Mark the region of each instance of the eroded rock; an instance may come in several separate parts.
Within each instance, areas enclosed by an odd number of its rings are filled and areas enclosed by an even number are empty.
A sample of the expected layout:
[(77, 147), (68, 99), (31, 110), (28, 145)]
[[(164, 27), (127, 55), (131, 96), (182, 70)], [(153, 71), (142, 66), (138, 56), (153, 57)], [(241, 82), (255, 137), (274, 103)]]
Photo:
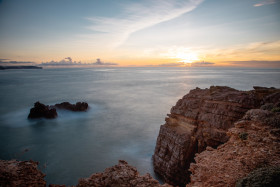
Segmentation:
[(188, 169), (191, 162), (194, 161), (194, 155), (205, 150), (207, 146), (215, 148), (221, 144), (227, 142), (229, 137), (226, 134), (229, 128), (233, 127), (234, 122), (242, 118), (247, 111), (254, 108), (258, 108), (265, 102), (264, 97), (269, 102), (277, 100), (277, 95), (278, 89), (273, 88), (255, 87), (255, 90), (249, 91), (240, 91), (224, 86), (212, 86), (208, 89), (201, 89), (197, 88), (191, 91), (181, 99), (177, 103), (171, 110), (171, 112), (166, 119), (166, 123), (161, 126), (153, 158), (154, 164), (154, 170), (165, 179), (165, 181), (171, 184), (183, 186), (188, 182), (189, 177), (189, 173)]
[(149, 187), (153, 186), (154, 187), (158, 187), (163, 186), (167, 187), (170, 186), (166, 184), (164, 185), (160, 185), (159, 182), (154, 179), (148, 174), (144, 175), (145, 176), (140, 176), (136, 169), (128, 164), (128, 163), (122, 160), (120, 160), (118, 165), (108, 168), (102, 173), (98, 173), (94, 174), (88, 178), (82, 179), (80, 179), (78, 184), (77, 187), (86, 187), (90, 186), (101, 187), (107, 186), (116, 187)]
[(77, 102), (76, 104), (72, 104), (68, 102), (62, 102), (64, 103), (57, 104), (56, 103), (54, 107), (59, 109), (63, 109), (73, 111), (86, 111), (88, 108), (88, 103), (84, 102)]
[[(234, 128), (229, 129), (228, 134), (230, 137), (229, 141), (215, 149), (209, 150), (207, 149), (201, 153), (196, 155), (195, 159), (196, 163), (192, 163), (189, 170), (192, 172), (191, 181), (187, 186), (189, 187), (194, 186), (235, 186), (236, 182), (240, 179), (247, 176), (251, 172), (259, 168), (267, 167), (274, 166), (272, 167), (278, 166), (278, 181), (280, 177), (279, 169), (280, 165), (280, 138), (279, 134), (280, 128), (279, 123), (280, 117), (280, 113), (276, 113), (269, 111), (258, 109), (253, 109), (248, 111), (241, 121), (236, 122)], [(242, 180), (238, 186), (260, 186), (256, 183), (263, 184), (270, 181), (267, 180), (270, 175), (263, 175), (258, 172), (247, 178), (251, 181)], [(258, 180), (250, 185), (248, 185), (256, 179), (257, 175)], [(273, 173), (274, 178), (277, 173)], [(246, 139), (243, 135), (246, 134)]]
[(68, 110), (76, 112), (79, 111), (79, 112), (83, 111), (87, 111), (89, 107), (87, 102), (77, 102), (76, 104), (72, 104), (68, 102), (64, 102), (59, 104), (55, 104), (54, 106), (45, 105), (39, 102), (39, 101), (35, 103), (34, 102), (34, 107), (30, 109), (30, 112), (28, 116), (29, 119), (39, 118), (43, 118), (52, 119), (57, 117), (58, 116), (56, 110), (57, 109), (61, 109)]
[(11, 161), (0, 160), (0, 186), (4, 186), (2, 187), (9, 186), (32, 186), (45, 187), (46, 183), (44, 179), (45, 175), (37, 169), (38, 163), (39, 162), (29, 161), (23, 161), (9, 160)]

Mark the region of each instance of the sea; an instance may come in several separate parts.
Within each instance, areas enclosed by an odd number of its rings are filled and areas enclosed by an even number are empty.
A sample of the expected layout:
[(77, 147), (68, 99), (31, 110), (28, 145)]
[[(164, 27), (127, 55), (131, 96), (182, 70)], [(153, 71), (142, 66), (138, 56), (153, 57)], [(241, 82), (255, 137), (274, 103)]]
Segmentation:
[[(280, 69), (219, 68), (205, 67), (182, 67), (178, 68), (164, 67), (131, 67), (129, 68), (70, 68), (36, 69), (4, 70), (0, 71), (0, 159), (34, 160), (39, 162), (39, 168), (46, 176), (47, 184), (55, 184), (76, 185), (79, 178), (85, 178), (96, 172), (102, 172), (106, 168), (116, 165), (119, 160), (125, 160), (142, 174), (150, 173), (153, 177), (158, 178), (153, 172), (152, 157), (160, 127), (165, 123), (165, 118), (177, 101), (192, 89), (198, 88), (208, 88), (212, 85), (228, 86), (241, 90), (251, 90), (255, 86), (275, 87), (280, 88)], [(72, 112), (58, 109), (58, 117), (54, 119), (27, 119), (30, 110), (37, 101), (49, 105), (67, 101), (73, 103), (80, 101), (87, 102), (91, 108), (86, 112)]]

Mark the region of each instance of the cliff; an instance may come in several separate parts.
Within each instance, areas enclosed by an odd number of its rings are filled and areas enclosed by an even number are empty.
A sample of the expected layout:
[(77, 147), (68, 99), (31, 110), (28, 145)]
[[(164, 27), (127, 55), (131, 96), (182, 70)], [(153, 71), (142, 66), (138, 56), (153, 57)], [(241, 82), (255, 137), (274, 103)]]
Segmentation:
[(37, 169), (38, 163), (39, 162), (29, 161), (20, 161), (12, 160), (8, 161), (0, 160), (0, 185), (1, 187), (10, 186), (35, 186), (42, 187), (46, 186), (46, 183), (44, 179), (45, 175), (40, 171)]
[[(267, 110), (253, 109), (248, 111), (244, 117), (239, 121), (235, 123), (235, 127), (230, 129), (227, 133), (230, 137), (229, 141), (215, 149), (208, 147), (200, 154), (196, 155), (195, 159), (196, 163), (192, 163), (189, 170), (192, 172), (191, 181), (187, 186), (191, 187), (192, 186), (235, 186), (236, 182), (242, 178), (245, 177), (251, 172), (257, 169), (266, 168), (270, 166), (278, 166), (275, 177), (271, 181), (267, 181), (267, 171), (258, 176), (257, 179), (251, 181), (256, 185), (247, 185), (250, 186), (278, 186), (280, 183), (276, 183), (275, 179), (280, 182), (280, 131), (280, 113), (272, 112)], [(240, 183), (239, 186), (247, 186)], [(259, 181), (260, 184), (257, 185), (256, 181)], [(246, 183), (247, 179), (242, 183)]]
[(235, 122), (242, 118), (247, 111), (254, 108), (258, 108), (265, 102), (277, 100), (277, 93), (279, 96), (279, 90), (274, 88), (254, 87), (254, 90), (248, 91), (239, 91), (228, 87), (212, 86), (208, 89), (201, 89), (197, 88), (191, 91), (181, 99), (177, 103), (171, 110), (171, 112), (166, 119), (166, 123), (161, 126), (153, 158), (155, 172), (162, 176), (167, 183), (175, 185), (184, 186), (189, 180), (190, 173), (188, 170), (191, 162), (193, 162), (195, 154), (204, 151), (207, 146), (214, 148), (228, 141), (227, 130), (233, 126)]

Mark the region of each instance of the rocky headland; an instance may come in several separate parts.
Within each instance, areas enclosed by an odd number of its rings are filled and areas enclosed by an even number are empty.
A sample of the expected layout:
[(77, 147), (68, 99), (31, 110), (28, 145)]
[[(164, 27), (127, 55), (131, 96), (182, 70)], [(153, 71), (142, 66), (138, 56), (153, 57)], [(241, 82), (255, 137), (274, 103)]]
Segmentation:
[[(197, 88), (191, 91), (177, 102), (166, 119), (166, 123), (161, 126), (153, 158), (154, 168), (155, 172), (162, 176), (165, 181), (170, 184), (161, 185), (148, 174), (140, 176), (136, 169), (128, 164), (124, 161), (119, 161), (119, 164), (106, 169), (103, 173), (97, 173), (92, 175), (88, 178), (80, 179), (77, 186), (168, 186), (172, 185), (177, 186), (235, 186), (239, 187), (246, 186), (278, 186), (280, 178), (280, 89), (272, 88), (256, 87), (250, 91), (240, 91), (232, 88), (220, 86), (212, 86), (208, 89), (201, 89)], [(45, 186), (44, 176), (37, 168), (37, 162), (0, 161), (0, 186), (34, 186), (38, 181), (38, 186)], [(49, 185), (58, 187), (64, 185)], [(20, 167), (30, 169), (17, 169)], [(32, 179), (29, 177), (35, 175)]]
[[(279, 107), (280, 95), (280, 90), (274, 88), (254, 87), (254, 90), (248, 91), (240, 91), (228, 87), (212, 86), (208, 89), (204, 89), (196, 88), (179, 100), (176, 105), (172, 107), (171, 112), (166, 119), (166, 123), (161, 126), (153, 158), (155, 172), (162, 176), (167, 183), (175, 185), (184, 186), (190, 181), (190, 173), (195, 171), (193, 166), (189, 172), (191, 162), (197, 161), (202, 158), (197, 153), (204, 152), (208, 146), (208, 149), (215, 149), (220, 145), (228, 141), (230, 137), (227, 133), (230, 128), (234, 127), (234, 123), (241, 119), (248, 110), (260, 108), (263, 104), (271, 105), (275, 108)], [(211, 159), (207, 161), (211, 162)]]
[(16, 69), (44, 69), (42, 67), (36, 66), (0, 66), (0, 70)]

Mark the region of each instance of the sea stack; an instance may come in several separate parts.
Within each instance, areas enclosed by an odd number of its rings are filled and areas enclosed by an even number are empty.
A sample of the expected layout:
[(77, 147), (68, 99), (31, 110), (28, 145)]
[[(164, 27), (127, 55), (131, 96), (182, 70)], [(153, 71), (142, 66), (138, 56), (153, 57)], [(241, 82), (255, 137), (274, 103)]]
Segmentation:
[(34, 107), (30, 109), (30, 112), (28, 116), (29, 119), (43, 118), (52, 119), (57, 117), (57, 113), (55, 108), (52, 108), (47, 105), (45, 105), (41, 103), (39, 101), (35, 103), (34, 102)]

